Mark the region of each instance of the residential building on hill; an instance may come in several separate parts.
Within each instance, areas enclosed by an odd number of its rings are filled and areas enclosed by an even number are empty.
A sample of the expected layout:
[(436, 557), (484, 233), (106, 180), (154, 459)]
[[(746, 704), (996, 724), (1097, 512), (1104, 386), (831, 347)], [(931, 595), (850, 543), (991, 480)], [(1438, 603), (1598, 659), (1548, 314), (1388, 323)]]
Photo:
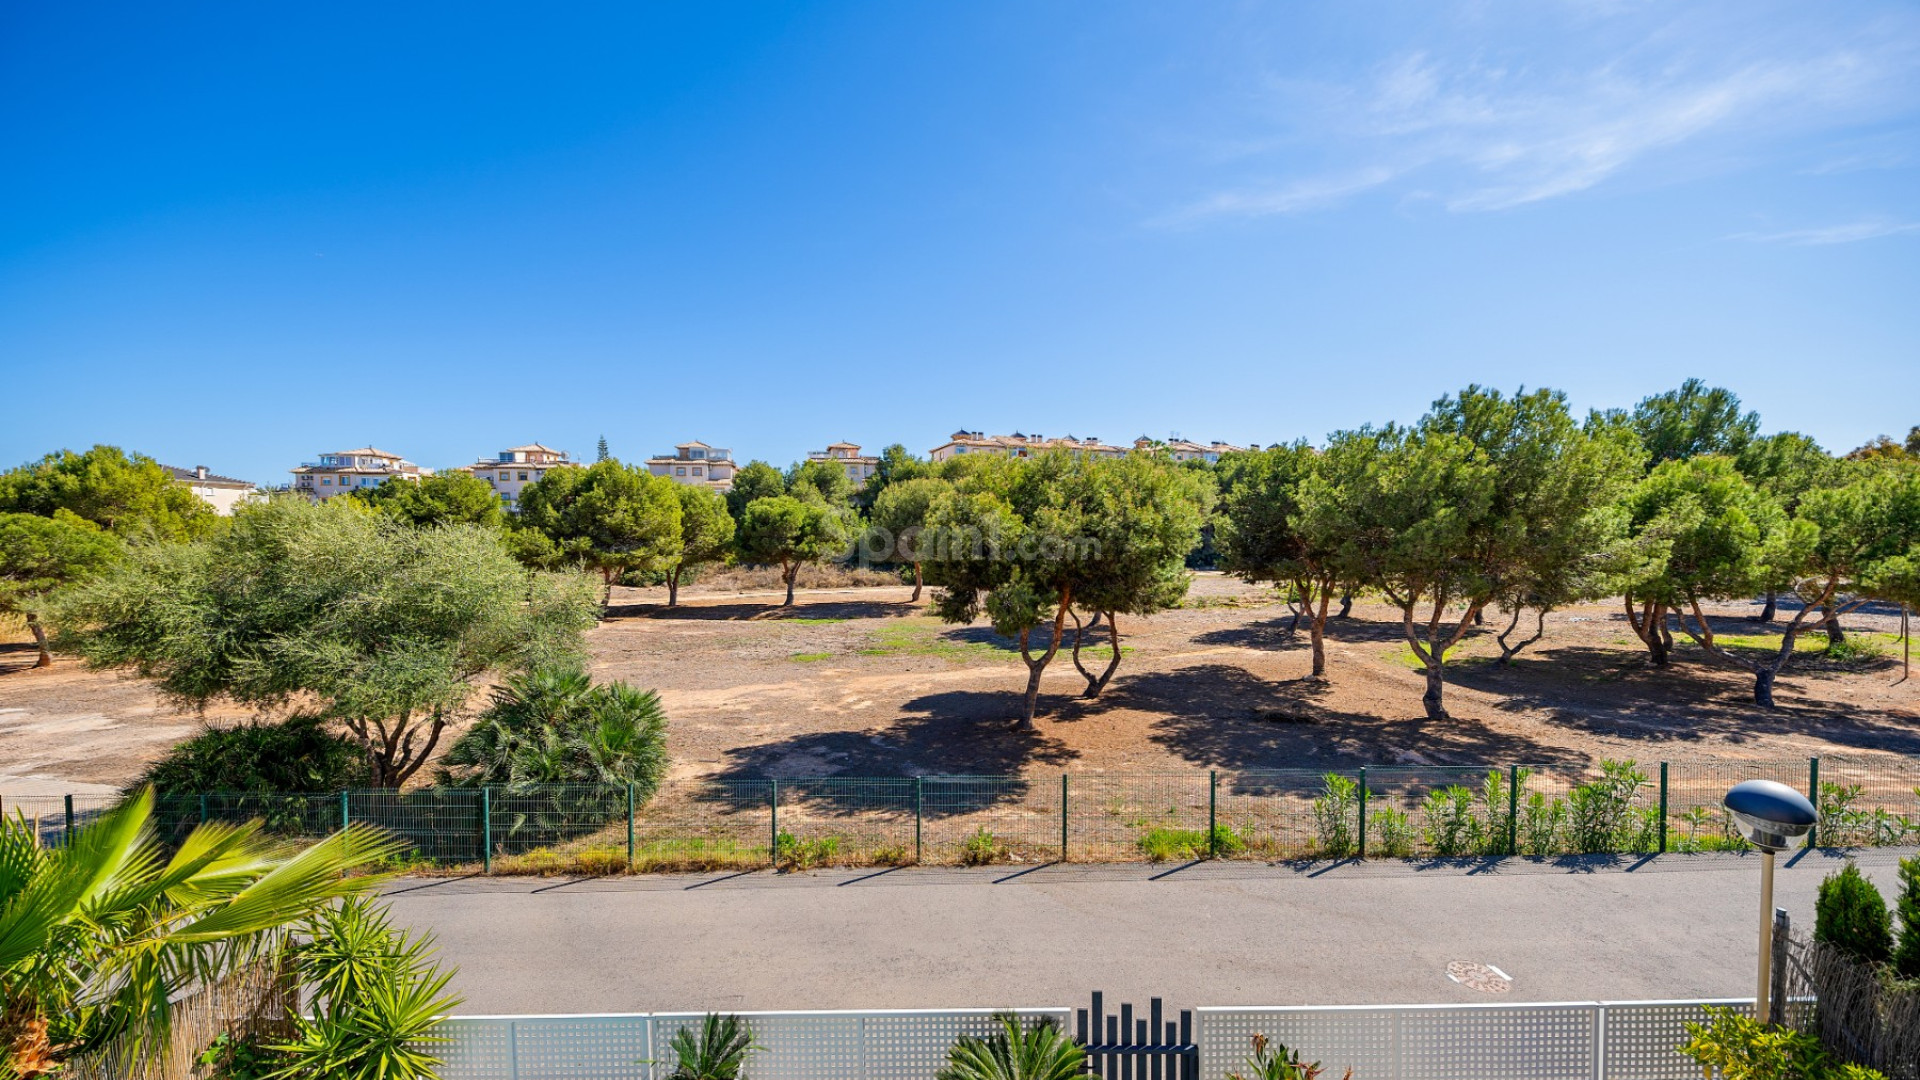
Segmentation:
[(566, 452), (535, 443), (500, 451), (493, 459), (483, 459), (463, 469), (490, 484), (509, 513), (517, 511), (522, 490), (529, 484), (536, 482), (552, 469), (577, 465)]
[(679, 483), (706, 486), (723, 492), (730, 489), (737, 470), (729, 449), (713, 447), (698, 441), (676, 445), (674, 454), (650, 458), (646, 463), (652, 475), (669, 477)]
[(432, 472), (394, 454), (369, 447), (322, 454), (317, 461), (305, 463), (291, 470), (294, 478), (291, 490), (316, 500), (329, 498), (359, 488), (372, 488), (394, 476), (416, 481)]
[(183, 485), (212, 507), (217, 514), (231, 515), (236, 506), (253, 497), (257, 490), (257, 485), (247, 481), (211, 474), (206, 466), (196, 466), (190, 470), (162, 464), (174, 481)]
[(1244, 451), (1249, 449), (1218, 441), (1204, 444), (1178, 438), (1173, 438), (1163, 442), (1157, 441), (1143, 435), (1134, 441), (1135, 448), (1142, 450), (1163, 450), (1176, 461), (1201, 460), (1216, 464), (1224, 454)]
[(961, 455), (985, 453), (1017, 458), (1036, 456), (1055, 450), (1064, 450), (1076, 456), (1086, 455), (1096, 458), (1121, 458), (1128, 452), (1123, 448), (1102, 443), (1095, 437), (1077, 438), (1071, 434), (1056, 438), (1047, 438), (1038, 434), (986, 435), (980, 432), (963, 430), (953, 433), (948, 441), (930, 450), (930, 460), (937, 462)]
[(842, 466), (848, 479), (858, 487), (877, 471), (881, 458), (874, 456), (861, 455), (859, 444), (841, 442), (828, 445), (825, 450), (808, 452), (809, 461), (823, 461)]

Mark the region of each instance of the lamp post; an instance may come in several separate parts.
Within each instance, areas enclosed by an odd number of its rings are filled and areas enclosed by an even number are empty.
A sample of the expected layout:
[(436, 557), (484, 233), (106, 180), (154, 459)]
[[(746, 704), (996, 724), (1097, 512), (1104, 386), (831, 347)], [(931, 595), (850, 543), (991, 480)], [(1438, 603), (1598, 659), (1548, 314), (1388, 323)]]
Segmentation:
[(1768, 1023), (1772, 956), (1772, 925), (1775, 854), (1789, 848), (1795, 840), (1806, 835), (1817, 822), (1817, 810), (1806, 796), (1783, 784), (1768, 780), (1751, 780), (1735, 785), (1722, 800), (1744, 838), (1763, 852), (1760, 918), (1759, 958), (1755, 1018), (1762, 1024)]

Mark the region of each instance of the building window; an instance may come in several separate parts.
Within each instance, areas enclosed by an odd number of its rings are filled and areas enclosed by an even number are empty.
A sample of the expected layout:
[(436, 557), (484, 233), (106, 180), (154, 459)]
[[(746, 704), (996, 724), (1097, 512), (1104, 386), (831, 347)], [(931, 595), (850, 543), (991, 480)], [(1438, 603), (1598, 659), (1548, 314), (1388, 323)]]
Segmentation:
[(699, 466), (694, 466), (692, 472), (692, 476), (703, 476), (703, 468)]
[(705, 450), (689, 450), (688, 458), (695, 460), (702, 460), (705, 456)]
[(681, 467), (676, 467), (675, 474), (679, 476), (683, 476), (687, 475), (687, 468), (683, 466)]
[(527, 471), (519, 471), (518, 478), (521, 481), (528, 481), (528, 475)]
[(498, 473), (498, 478), (503, 481), (511, 480), (511, 473), (508, 471), (502, 471)]

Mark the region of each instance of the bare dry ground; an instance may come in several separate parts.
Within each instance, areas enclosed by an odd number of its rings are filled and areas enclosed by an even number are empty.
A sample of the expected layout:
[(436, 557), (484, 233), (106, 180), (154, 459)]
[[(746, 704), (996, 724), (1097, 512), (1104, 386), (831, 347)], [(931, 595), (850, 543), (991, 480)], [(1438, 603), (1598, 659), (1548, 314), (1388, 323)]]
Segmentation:
[[(1400, 635), (1396, 611), (1364, 602), (1330, 628), (1328, 682), (1309, 682), (1305, 633), (1288, 632), (1289, 612), (1267, 591), (1214, 574), (1197, 574), (1185, 607), (1147, 619), (1124, 619), (1121, 673), (1097, 702), (1077, 696), (1084, 684), (1062, 652), (1045, 679), (1038, 732), (1013, 728), (1025, 675), (1016, 650), (984, 625), (946, 627), (896, 586), (804, 591), (792, 610), (737, 576), (720, 586), (685, 588), (679, 609), (666, 609), (664, 590), (617, 589), (610, 617), (591, 633), (595, 674), (658, 689), (668, 707), (676, 778), (1183, 771), (1208, 768), (1314, 768), (1363, 764), (1592, 763), (1605, 758), (1743, 760), (1920, 754), (1920, 680), (1900, 683), (1896, 614), (1866, 611), (1847, 618), (1849, 634), (1883, 654), (1843, 665), (1824, 659), (1816, 632), (1779, 685), (1777, 710), (1750, 704), (1750, 678), (1683, 645), (1669, 671), (1651, 669), (1616, 605), (1584, 606), (1552, 615), (1545, 640), (1505, 669), (1493, 663), (1492, 627), (1470, 636), (1449, 664), (1448, 722), (1428, 722), (1420, 712), (1423, 677)], [(83, 790), (74, 785), (121, 785), (204, 719), (166, 705), (142, 680), (87, 671), (70, 659), (39, 671), (22, 637), (0, 645), (0, 792)], [(1726, 605), (1720, 630), (1766, 645), (1778, 632), (1749, 621), (1756, 605)], [(227, 707), (204, 718), (217, 724), (245, 714)]]

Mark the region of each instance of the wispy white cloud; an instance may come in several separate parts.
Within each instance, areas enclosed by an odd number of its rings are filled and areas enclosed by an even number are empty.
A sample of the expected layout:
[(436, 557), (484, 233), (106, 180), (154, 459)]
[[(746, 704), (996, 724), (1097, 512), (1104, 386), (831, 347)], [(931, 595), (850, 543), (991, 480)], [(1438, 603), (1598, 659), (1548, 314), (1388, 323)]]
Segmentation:
[(1798, 246), (1818, 246), (1851, 243), (1902, 234), (1920, 232), (1920, 223), (1874, 220), (1824, 227), (1792, 230), (1770, 233), (1747, 232), (1732, 235), (1726, 239), (1766, 243), (1777, 243)]
[[(1300, 213), (1324, 209), (1399, 179), (1417, 185), (1452, 211), (1496, 211), (1589, 190), (1688, 144), (1726, 145), (1744, 154), (1763, 141), (1912, 107), (1920, 28), (1905, 22), (1893, 32), (1882, 26), (1806, 42), (1785, 34), (1761, 43), (1711, 40), (1696, 27), (1685, 34), (1668, 25), (1648, 26), (1624, 43), (1547, 64), (1492, 61), (1478, 44), (1453, 56), (1443, 48), (1402, 52), (1347, 84), (1275, 82), (1270, 89), (1284, 131), (1261, 161), (1274, 180), (1225, 184), (1162, 217), (1163, 222)], [(1284, 167), (1305, 149), (1318, 164), (1304, 172)]]

